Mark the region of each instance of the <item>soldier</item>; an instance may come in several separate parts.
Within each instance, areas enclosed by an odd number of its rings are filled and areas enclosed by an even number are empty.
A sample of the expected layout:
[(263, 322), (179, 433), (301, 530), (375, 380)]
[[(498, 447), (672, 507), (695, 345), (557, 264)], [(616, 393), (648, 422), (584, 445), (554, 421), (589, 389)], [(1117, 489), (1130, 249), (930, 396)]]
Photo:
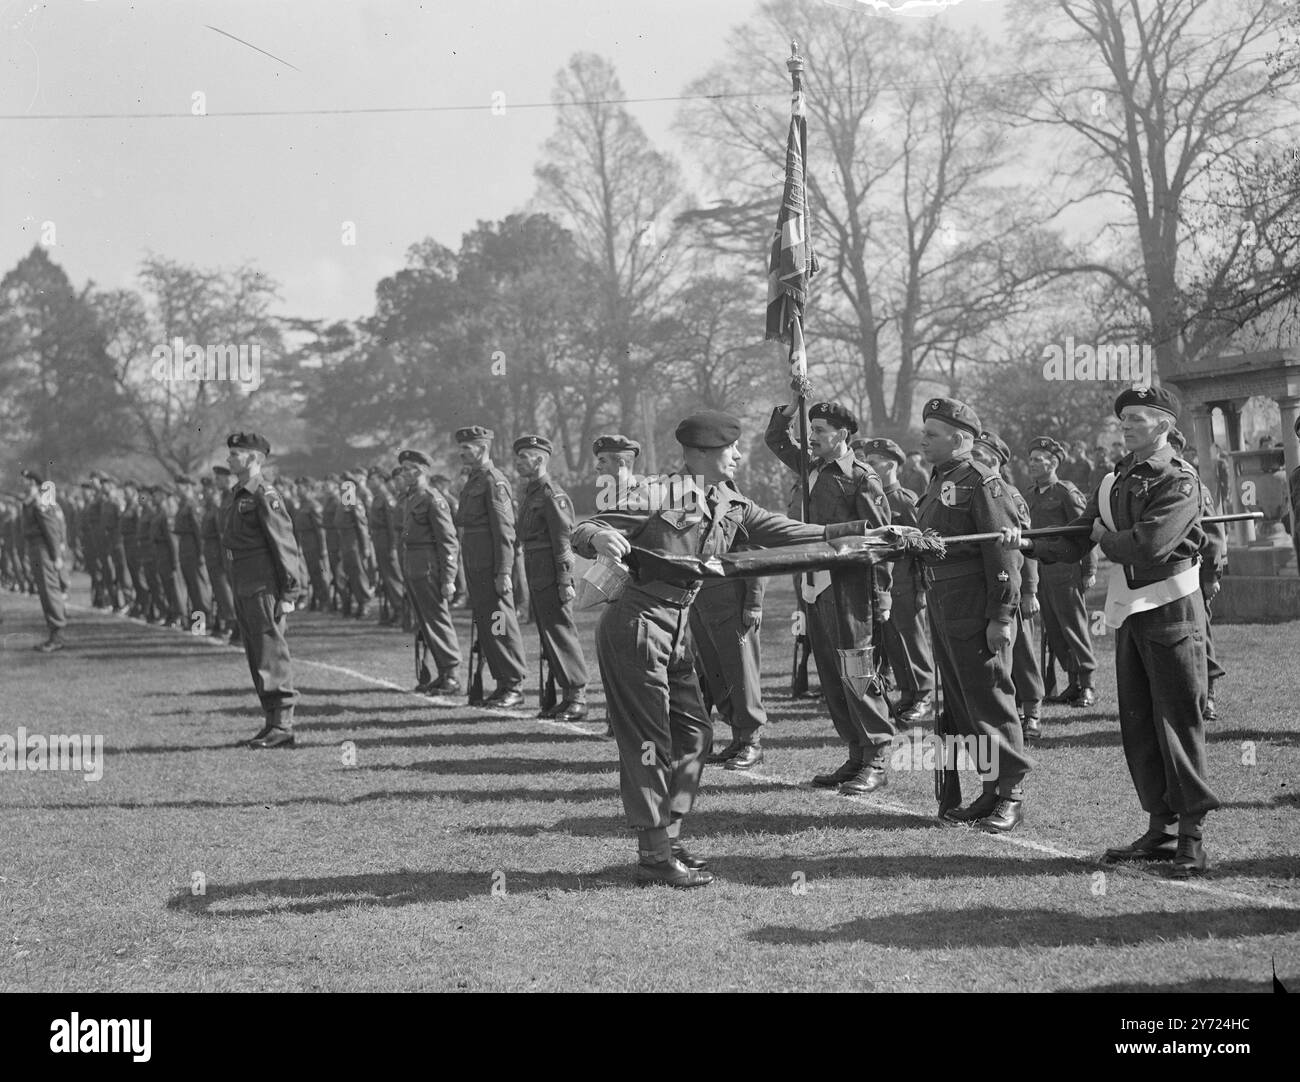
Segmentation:
[[(935, 659), (943, 686), (944, 712), (957, 732), (945, 729), (945, 735), (976, 737), (981, 745), (982, 794), (964, 809), (940, 808), (943, 822), (973, 823), (990, 832), (1013, 831), (1023, 820), (1023, 782), (1033, 763), (1025, 754), (1012, 677), (1012, 646), (1020, 598), (1020, 554), (989, 544), (949, 546), (944, 561), (927, 561), (926, 572), (929, 615), (934, 634)], [(1018, 524), (1017, 510), (1001, 476), (972, 460), (971, 449), (981, 429), (977, 415), (968, 405), (954, 399), (934, 398), (924, 406), (922, 447), (934, 473), (918, 505), (918, 526), (946, 537), (998, 530)]]
[[(338, 474), (329, 474), (324, 481), (325, 495), (323, 505), (323, 518), (330, 573), (331, 594), (327, 607), (329, 611), (340, 611), (339, 593), (343, 583), (340, 570), (341, 553), (340, 544), (340, 523), (342, 508), (340, 500), (341, 480)], [(345, 609), (343, 615), (350, 615), (350, 610)]]
[[(820, 571), (805, 577), (802, 592), (808, 607), (808, 631), (823, 693), (837, 733), (847, 746), (847, 761), (831, 773), (815, 775), (811, 782), (818, 787), (837, 787), (842, 795), (871, 793), (888, 785), (885, 763), (896, 730), (875, 664), (881, 624), (888, 619), (892, 604), (890, 567), (880, 562), (869, 576), (855, 570)], [(865, 520), (871, 528), (890, 524), (891, 510), (877, 475), (848, 449), (848, 441), (858, 428), (854, 414), (838, 402), (818, 402), (809, 409), (809, 458), (810, 524), (824, 525)], [(788, 405), (775, 407), (765, 434), (765, 443), (792, 471), (800, 470), (800, 451), (789, 439), (788, 428), (798, 409), (798, 397)]]
[(164, 626), (171, 628), (189, 627), (180, 597), (182, 588), (179, 542), (174, 530), (174, 523), (179, 510), (179, 499), (175, 492), (163, 486), (158, 486), (157, 510), (154, 519), (152, 537), (156, 561), (156, 575), (165, 614)]
[(1177, 398), (1165, 388), (1137, 387), (1122, 392), (1114, 403), (1127, 453), (1090, 499), (1083, 513), (1070, 524), (1091, 527), (1091, 535), (1021, 541), (1019, 528), (1003, 529), (1004, 547), (1028, 547), (1042, 561), (1080, 562), (1094, 543), (1114, 562), (1108, 587), (1105, 621), (1114, 629), (1120, 729), (1127, 762), (1141, 805), (1149, 816), (1149, 829), (1131, 844), (1106, 850), (1107, 860), (1172, 860), (1172, 875), (1182, 879), (1208, 870), (1202, 836), (1204, 815), (1221, 805), (1207, 781), (1203, 712), (1206, 694), (1205, 619), (1197, 560), (1202, 545), (1201, 498), (1196, 471), (1174, 453), (1167, 440), (1180, 408)]
[(298, 695), (292, 686), (291, 659), (286, 639), (287, 618), (306, 591), (289, 515), (277, 491), (266, 482), (260, 470), (271, 449), (263, 436), (237, 432), (227, 438), (227, 465), (236, 479), (231, 495), (221, 508), (220, 529), (232, 585), (237, 620), (254, 685), (266, 718), (263, 729), (244, 744), (259, 750), (294, 746), (293, 715)]
[(400, 616), (400, 623), (402, 630), (408, 632), (414, 630), (413, 609), (405, 567), (404, 541), (402, 537), (407, 503), (412, 490), (401, 465), (393, 466), (389, 479), (393, 494), (390, 518), (393, 537), (398, 553), (398, 567), (403, 588), (403, 604)]
[[(1205, 642), (1207, 662), (1207, 696), (1202, 715), (1205, 722), (1218, 721), (1214, 698), (1216, 682), (1227, 674), (1216, 658), (1212, 629), (1212, 604), (1221, 589), (1221, 579), (1227, 568), (1228, 559), (1226, 529), (1223, 524), (1204, 524), (1203, 529), (1204, 536), (1200, 551), (1200, 586), (1205, 612)], [(1214, 501), (1207, 486), (1200, 482), (1202, 517), (1216, 515)], [(1169, 433), (1169, 444), (1176, 454), (1182, 454), (1186, 446), (1186, 437), (1177, 427)]]
[(514, 605), (512, 582), (515, 548), (515, 516), (510, 484), (490, 460), (493, 432), (479, 425), (456, 430), (461, 460), (471, 471), (461, 494), (456, 523), (463, 531), (466, 577), (478, 642), (498, 687), (483, 705), (498, 708), (514, 708), (524, 703), (520, 689), (526, 673), (521, 637)]
[(34, 574), (49, 634), (47, 640), (33, 647), (39, 652), (50, 653), (63, 650), (66, 645), (63, 634), (67, 621), (63, 591), (61, 583), (64, 565), (63, 548), (66, 534), (64, 515), (55, 497), (53, 482), (47, 483), (32, 470), (24, 470), (21, 475), (27, 482), (26, 496), (22, 506), (22, 527), (30, 566)]
[(630, 494), (642, 486), (635, 474), (635, 463), (641, 451), (640, 443), (622, 434), (603, 434), (593, 441), (593, 454), (597, 479), (597, 511), (627, 509)]
[(235, 612), (233, 591), (224, 557), (224, 546), (220, 534), (223, 505), (231, 496), (236, 479), (227, 466), (219, 464), (212, 467), (211, 484), (205, 487), (206, 496), (201, 525), (204, 560), (209, 570), (217, 616), (212, 633), (216, 636), (224, 638), (232, 645), (242, 645), (242, 640)]
[(403, 519), (401, 533), (406, 594), (414, 610), (417, 640), (422, 640), (435, 662), (438, 672), (436, 680), (421, 675), (415, 691), (435, 697), (457, 695), (462, 691), (458, 673), (461, 657), (457, 636), (448, 606), (456, 592), (456, 572), (459, 543), (450, 507), (439, 491), (428, 484), (433, 462), (426, 453), (414, 450), (402, 450), (398, 459), (407, 490), (402, 500)]
[(914, 450), (906, 453), (906, 463), (901, 467), (899, 479), (901, 487), (918, 495), (924, 492), (929, 482), (929, 474), (923, 464), (923, 457), (921, 452)]
[[(1012, 676), (1023, 733), (1026, 739), (1037, 739), (1041, 734), (1040, 710), (1044, 695), (1043, 677), (1037, 641), (1033, 631), (1033, 617), (1041, 611), (1037, 597), (1039, 576), (1037, 561), (1027, 557), (1022, 562), (1019, 605), (1015, 618), (1015, 631), (1012, 650)], [(1003, 485), (1014, 503), (1021, 529), (1029, 529), (1031, 518), (1028, 505), (1015, 485), (1006, 480), (1004, 470), (1010, 459), (1010, 447), (995, 433), (985, 430), (977, 436), (972, 449), (972, 459), (1003, 478)]]
[[(1093, 683), (1096, 666), (1086, 608), (1086, 593), (1095, 584), (1096, 562), (1095, 550), (1090, 546), (1081, 564), (1053, 562), (1040, 565), (1040, 592), (1044, 630), (1055, 657), (1060, 660), (1067, 673), (1068, 683), (1062, 695), (1048, 696), (1046, 701), (1063, 703), (1078, 707), (1089, 707), (1097, 703)], [(1033, 483), (1027, 494), (1032, 528), (1063, 526), (1077, 518), (1084, 510), (1088, 499), (1073, 483), (1058, 479), (1057, 468), (1066, 456), (1065, 448), (1051, 437), (1039, 436), (1029, 443), (1028, 466)]]
[(343, 595), (343, 615), (354, 615), (359, 620), (365, 618), (373, 593), (366, 567), (374, 558), (369, 534), (364, 479), (358, 474), (346, 474), (340, 483), (339, 505), (336, 511), (340, 554), (338, 573)]
[[(699, 581), (674, 583), (647, 578), (630, 580), (620, 596), (604, 609), (596, 638), (619, 751), (622, 799), (631, 827), (637, 831), (640, 858), (636, 874), (638, 884), (664, 883), (682, 889), (707, 885), (713, 880), (705, 860), (692, 856), (680, 842), (683, 820), (694, 803), (711, 735), (691, 657), (687, 612), (698, 591)], [(740, 422), (726, 414), (708, 411), (684, 419), (675, 431), (686, 463), (682, 474), (664, 487), (662, 505), (654, 509), (602, 511), (573, 530), (574, 551), (588, 558), (622, 559), (634, 545), (653, 551), (709, 557), (729, 550), (742, 535), (754, 546), (782, 546), (863, 532), (864, 522), (823, 525), (805, 524), (759, 509), (731, 487), (739, 453)]]
[(140, 616), (152, 625), (162, 620), (165, 603), (158, 571), (157, 558), (153, 539), (154, 525), (158, 511), (156, 486), (149, 485), (140, 487), (140, 510), (137, 521), (136, 534), (136, 548), (144, 594), (140, 609)]
[(112, 476), (100, 473), (102, 495), (101, 523), (105, 574), (108, 583), (108, 598), (112, 611), (119, 616), (126, 613), (133, 596), (128, 585), (128, 577), (122, 520), (124, 501), (119, 484)]
[(580, 721), (587, 716), (586, 695), (587, 671), (574, 619), (574, 560), (570, 539), (574, 518), (573, 506), (566, 492), (550, 477), (548, 468), (553, 446), (547, 438), (537, 435), (524, 435), (513, 443), (517, 471), (527, 482), (516, 520), (516, 534), (523, 557), (533, 614), (544, 656), (562, 692), (560, 702), (541, 712), (538, 716), (564, 722)]
[(132, 602), (127, 614), (130, 618), (143, 618), (147, 589), (141, 570), (141, 563), (138, 542), (139, 519), (141, 512), (139, 485), (133, 480), (128, 479), (122, 483), (122, 508), (119, 525), (123, 556), (128, 577), (132, 585)]
[(395, 515), (393, 488), (387, 472), (373, 466), (366, 476), (372, 496), (370, 519), (370, 529), (380, 585), (387, 603), (388, 617), (381, 621), (382, 626), (397, 626), (401, 624), (405, 598), (398, 549), (401, 542), (402, 523)]
[(193, 479), (187, 475), (179, 474), (174, 477), (178, 492), (178, 506), (172, 530), (177, 536), (180, 567), (187, 594), (189, 607), (186, 616), (186, 626), (190, 626), (196, 613), (201, 613), (205, 626), (215, 622), (212, 598), (212, 588), (204, 556), (202, 514), (198, 499), (198, 487)]
[[(917, 726), (929, 717), (933, 708), (934, 678), (923, 569), (910, 559), (907, 567), (894, 566), (891, 570), (891, 607), (889, 620), (882, 624), (883, 641), (897, 685), (902, 695), (896, 711), (899, 720)], [(879, 477), (891, 510), (892, 524), (915, 528), (917, 524), (916, 504), (919, 495), (898, 483), (898, 469), (904, 458), (902, 450), (893, 440), (876, 438), (859, 442), (867, 463)]]
[(87, 572), (91, 578), (92, 607), (99, 609), (107, 607), (107, 589), (103, 577), (103, 563), (101, 550), (102, 512), (97, 483), (93, 479), (81, 482), (85, 503), (79, 518), (79, 524), (83, 561)]
[(325, 611), (330, 607), (331, 582), (330, 553), (325, 512), (311, 479), (305, 476), (297, 478), (295, 485), (298, 498), (294, 521), (295, 534), (303, 555), (306, 574), (310, 577), (311, 589), (310, 610)]

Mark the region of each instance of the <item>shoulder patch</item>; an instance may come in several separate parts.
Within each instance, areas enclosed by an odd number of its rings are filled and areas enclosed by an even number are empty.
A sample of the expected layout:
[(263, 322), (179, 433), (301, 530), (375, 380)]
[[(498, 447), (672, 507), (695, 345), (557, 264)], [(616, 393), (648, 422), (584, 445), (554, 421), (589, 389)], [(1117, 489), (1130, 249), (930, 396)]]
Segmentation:
[(570, 501), (566, 494), (562, 492), (556, 492), (554, 495), (556, 506), (563, 510), (572, 511), (572, 506)]
[(996, 498), (1000, 497), (1003, 493), (1003, 486), (999, 477), (993, 474), (991, 474), (983, 479), (983, 484), (988, 490), (990, 496)]
[(1183, 479), (1179, 481), (1177, 487), (1178, 493), (1182, 496), (1187, 497), (1193, 495), (1193, 486), (1190, 480)]

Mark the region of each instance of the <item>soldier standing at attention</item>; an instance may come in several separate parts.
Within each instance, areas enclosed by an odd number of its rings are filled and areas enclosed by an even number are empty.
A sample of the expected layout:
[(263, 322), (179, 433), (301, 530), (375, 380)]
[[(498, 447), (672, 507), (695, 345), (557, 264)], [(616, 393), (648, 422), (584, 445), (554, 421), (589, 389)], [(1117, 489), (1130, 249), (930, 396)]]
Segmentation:
[[(1216, 658), (1212, 629), (1212, 604), (1221, 589), (1221, 578), (1227, 568), (1227, 534), (1224, 524), (1203, 524), (1204, 539), (1200, 551), (1200, 587), (1205, 610), (1205, 639), (1207, 662), (1207, 695), (1202, 718), (1206, 722), (1218, 720), (1214, 697), (1216, 682), (1227, 674)], [(1202, 517), (1216, 515), (1213, 498), (1207, 486), (1200, 482)], [(1186, 447), (1186, 437), (1176, 428), (1169, 434), (1169, 446), (1180, 456)]]
[[(329, 580), (332, 590), (345, 591), (340, 569), (341, 554), (340, 545), (341, 512), (340, 489), (341, 482), (338, 474), (328, 474), (324, 481), (325, 493), (323, 511), (323, 517), (330, 574)], [(326, 608), (331, 611), (339, 611), (340, 607), (338, 597), (332, 594)], [(350, 614), (350, 610), (344, 609), (344, 615)]]
[[(1037, 598), (1039, 574), (1037, 561), (1025, 556), (1021, 570), (1020, 601), (1015, 621), (1015, 636), (1012, 649), (1012, 676), (1022, 728), (1026, 739), (1037, 739), (1041, 734), (1040, 713), (1044, 690), (1038, 643), (1033, 631), (1032, 619), (1041, 610)], [(996, 433), (984, 430), (976, 439), (972, 449), (972, 459), (1003, 478), (1003, 485), (1012, 498), (1021, 529), (1029, 529), (1031, 518), (1029, 508), (1018, 488), (1007, 480), (1003, 472), (1010, 460), (1010, 448)]]
[[(920, 724), (929, 717), (933, 709), (934, 675), (923, 570), (915, 561), (909, 559), (906, 566), (893, 565), (891, 572), (892, 605), (889, 620), (882, 624), (882, 637), (895, 679), (902, 696), (897, 708), (897, 718), (910, 725)], [(878, 438), (855, 442), (855, 451), (859, 443), (869, 465), (879, 477), (891, 510), (893, 525), (917, 528), (917, 493), (898, 483), (898, 469), (904, 458), (902, 450), (893, 440)]]
[(128, 584), (127, 562), (124, 541), (122, 517), (125, 505), (120, 486), (114, 477), (101, 473), (100, 480), (103, 494), (102, 513), (102, 524), (105, 566), (111, 577), (111, 584), (108, 591), (110, 604), (113, 612), (120, 615), (126, 612), (133, 596)]
[[(604, 608), (596, 637), (620, 759), (622, 801), (632, 828), (637, 831), (640, 860), (635, 874), (639, 885), (660, 883), (683, 889), (707, 885), (713, 879), (705, 860), (692, 856), (680, 842), (684, 818), (692, 808), (711, 739), (711, 725), (704, 711), (689, 645), (688, 611), (698, 592), (699, 581), (669, 582), (645, 577), (630, 580), (619, 597)], [(682, 448), (686, 468), (663, 488), (663, 506), (653, 509), (604, 511), (577, 525), (573, 532), (574, 551), (587, 558), (622, 559), (635, 546), (655, 552), (710, 557), (730, 550), (742, 534), (753, 547), (790, 545), (865, 532), (863, 521), (825, 525), (805, 524), (759, 509), (730, 486), (739, 457), (740, 421), (724, 413), (706, 411), (687, 418), (677, 426), (676, 437)]]
[(329, 548), (324, 511), (311, 478), (297, 477), (296, 486), (298, 498), (294, 521), (295, 534), (303, 554), (304, 570), (310, 579), (311, 587), (310, 610), (327, 611), (330, 605), (331, 579)]
[(175, 493), (160, 485), (158, 489), (157, 511), (154, 518), (152, 536), (156, 560), (156, 572), (165, 613), (164, 626), (174, 628), (189, 627), (180, 597), (182, 584), (178, 540), (173, 528), (179, 507), (179, 501)]
[(1080, 562), (1094, 543), (1114, 562), (1108, 586), (1105, 621), (1116, 630), (1116, 660), (1120, 729), (1126, 759), (1141, 805), (1149, 817), (1149, 830), (1129, 845), (1106, 850), (1107, 860), (1173, 860), (1172, 875), (1183, 879), (1208, 870), (1201, 834), (1205, 815), (1221, 805), (1207, 782), (1203, 711), (1206, 694), (1205, 621), (1197, 559), (1202, 545), (1201, 498), (1196, 471), (1174, 453), (1167, 440), (1180, 408), (1177, 398), (1164, 388), (1138, 387), (1121, 392), (1114, 403), (1127, 453), (1090, 499), (1083, 513), (1071, 524), (1091, 527), (1090, 536), (1047, 538), (1022, 543), (1019, 528), (1003, 529), (1003, 546), (1030, 549), (1042, 561)]
[(570, 539), (574, 518), (573, 506), (567, 494), (549, 475), (549, 461), (554, 447), (548, 439), (538, 435), (524, 435), (513, 442), (517, 471), (527, 482), (516, 520), (516, 532), (522, 552), (533, 613), (544, 655), (562, 691), (560, 702), (538, 716), (573, 723), (586, 717), (587, 670), (574, 619), (574, 559)]
[(210, 573), (217, 618), (214, 622), (213, 635), (227, 640), (232, 645), (241, 645), (241, 640), (238, 623), (235, 616), (234, 599), (220, 534), (221, 512), (224, 502), (229, 499), (236, 479), (226, 465), (217, 465), (212, 468), (212, 477), (206, 486), (201, 526), (204, 560)]
[(138, 532), (141, 509), (139, 487), (135, 481), (128, 479), (123, 484), (123, 502), (119, 528), (122, 539), (123, 553), (128, 575), (132, 585), (132, 602), (127, 615), (134, 618), (143, 616), (148, 592), (142, 572), (138, 542)]
[(66, 645), (63, 634), (67, 620), (61, 580), (64, 566), (63, 549), (66, 533), (64, 515), (55, 497), (53, 483), (46, 484), (33, 470), (24, 470), (21, 475), (27, 483), (26, 495), (21, 508), (21, 523), (31, 571), (35, 579), (49, 633), (47, 640), (33, 647), (39, 652), (50, 653), (63, 650)]
[(186, 614), (185, 625), (190, 628), (195, 613), (202, 613), (205, 623), (216, 623), (212, 600), (212, 588), (204, 556), (202, 518), (202, 512), (198, 498), (198, 487), (192, 477), (177, 474), (174, 480), (178, 488), (179, 500), (173, 530), (177, 537), (181, 571), (187, 594), (189, 607)]
[[(1096, 699), (1093, 682), (1096, 665), (1086, 609), (1086, 594), (1095, 582), (1096, 558), (1094, 547), (1090, 546), (1081, 563), (1040, 563), (1040, 587), (1044, 628), (1054, 655), (1060, 660), (1068, 675), (1068, 685), (1061, 695), (1048, 697), (1048, 701), (1083, 707), (1094, 706)], [(1058, 527), (1074, 521), (1086, 508), (1087, 498), (1073, 483), (1058, 479), (1057, 470), (1066, 455), (1066, 449), (1053, 438), (1041, 436), (1030, 441), (1028, 463), (1032, 482), (1027, 498), (1033, 528)]]
[[(1013, 831), (1023, 820), (1023, 781), (1033, 764), (1025, 754), (1012, 677), (1012, 645), (1020, 598), (1021, 557), (994, 544), (949, 546), (944, 560), (926, 562), (928, 605), (945, 709), (959, 735), (978, 737), (988, 748), (981, 795), (965, 808), (940, 810), (946, 822), (975, 823), (989, 832)], [(971, 459), (972, 446), (981, 429), (978, 417), (968, 405), (953, 399), (935, 398), (924, 406), (922, 447), (934, 471), (918, 506), (918, 526), (946, 537), (1019, 528), (1016, 507), (1000, 476)]]
[(374, 466), (368, 473), (367, 479), (372, 495), (370, 527), (380, 585), (387, 602), (388, 617), (382, 626), (397, 626), (401, 624), (405, 595), (400, 568), (398, 549), (401, 542), (402, 520), (396, 516), (393, 489), (387, 471)]
[(79, 521), (83, 563), (91, 579), (92, 607), (101, 609), (107, 607), (107, 590), (103, 575), (103, 567), (101, 537), (102, 510), (97, 483), (92, 479), (82, 482), (85, 502)]
[(165, 603), (153, 539), (154, 525), (158, 513), (157, 502), (158, 495), (156, 486), (149, 485), (140, 487), (140, 510), (137, 522), (137, 551), (144, 591), (140, 614), (149, 624), (156, 624), (162, 619)]
[[(802, 589), (808, 608), (810, 638), (823, 693), (836, 731), (847, 746), (847, 761), (833, 772), (814, 776), (813, 786), (836, 787), (844, 795), (868, 794), (889, 784), (884, 765), (896, 730), (873, 655), (875, 620), (887, 621), (892, 605), (890, 568), (884, 562), (873, 565), (871, 576), (854, 569), (820, 571), (804, 577)], [(810, 523), (823, 525), (864, 520), (873, 528), (891, 524), (891, 510), (877, 475), (848, 449), (848, 440), (859, 428), (852, 412), (838, 402), (818, 402), (809, 409), (809, 459)], [(800, 471), (800, 450), (789, 439), (788, 428), (798, 409), (797, 397), (788, 406), (775, 408), (765, 434), (766, 446), (792, 470)]]
[(512, 586), (515, 551), (515, 515), (510, 483), (491, 461), (492, 431), (479, 425), (456, 430), (461, 462), (471, 470), (461, 494), (456, 523), (463, 532), (465, 570), (472, 613), (481, 650), (498, 686), (482, 705), (499, 708), (516, 708), (524, 702), (520, 689), (526, 674), (520, 629), (515, 610)]
[(259, 750), (294, 746), (293, 715), (298, 695), (292, 686), (291, 659), (286, 639), (287, 617), (306, 590), (290, 516), (276, 490), (264, 480), (261, 470), (271, 447), (263, 437), (248, 432), (229, 435), (227, 465), (235, 477), (233, 492), (221, 509), (220, 530), (229, 568), (237, 618), (250, 672), (266, 719), (262, 730), (245, 744)]
[(373, 594), (365, 567), (373, 556), (368, 528), (368, 516), (363, 493), (364, 486), (357, 475), (346, 474), (340, 483), (339, 505), (335, 515), (338, 525), (340, 556), (338, 571), (342, 585), (344, 615), (354, 615), (358, 619), (364, 619)]
[(449, 604), (456, 592), (456, 571), (459, 545), (450, 507), (440, 492), (430, 486), (428, 479), (433, 465), (432, 459), (422, 451), (402, 450), (398, 459), (407, 490), (401, 501), (403, 516), (401, 532), (404, 560), (403, 565), (407, 594), (413, 606), (417, 640), (422, 639), (435, 662), (438, 672), (437, 680), (420, 679), (415, 691), (432, 696), (458, 695), (462, 689), (458, 675), (461, 657), (456, 631), (450, 615)]

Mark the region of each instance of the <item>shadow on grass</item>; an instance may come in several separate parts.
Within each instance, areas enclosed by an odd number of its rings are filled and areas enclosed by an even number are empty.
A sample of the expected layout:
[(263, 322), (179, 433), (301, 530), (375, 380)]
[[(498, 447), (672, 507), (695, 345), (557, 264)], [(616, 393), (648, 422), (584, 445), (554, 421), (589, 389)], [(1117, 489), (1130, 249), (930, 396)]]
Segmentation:
[(1225, 802), (1221, 804), (1221, 809), (1275, 809), (1281, 807), (1300, 807), (1300, 791), (1295, 792), (1275, 794), (1270, 800), (1260, 801), (1237, 801)]
[(208, 881), (205, 895), (193, 896), (187, 891), (175, 894), (167, 903), (167, 909), (210, 918), (264, 917), (278, 913), (309, 915), (365, 906), (387, 907), (491, 897), (496, 884), (508, 894), (538, 894), (632, 888), (634, 869), (630, 862), (583, 875), (558, 870), (537, 872), (484, 870), (478, 871), (403, 871), (375, 874), (261, 880), (227, 885)]
[[(1270, 974), (1256, 980), (1216, 977), (1202, 978), (1181, 982), (1153, 983), (1131, 982), (1061, 989), (1055, 989), (1060, 992), (1109, 993), (1272, 993), (1272, 975)], [(1290, 988), (1295, 986), (1291, 980), (1279, 978)]]
[[(595, 734), (587, 735), (558, 730), (553, 732), (459, 733), (432, 733), (425, 736), (381, 736), (356, 738), (352, 742), (359, 747), (402, 747), (479, 746), (528, 744), (579, 743), (606, 744), (604, 737)], [(303, 719), (307, 729), (316, 728), (309, 716)]]
[[(977, 906), (851, 920), (823, 930), (789, 926), (769, 926), (752, 932), (748, 938), (757, 943), (799, 946), (856, 943), (870, 943), (893, 948), (916, 949), (960, 949), (1081, 946), (1124, 946), (1197, 940), (1235, 940), (1258, 935), (1290, 934), (1300, 930), (1300, 911), (1252, 907), (1241, 907), (1172, 913), (1156, 911), (1094, 916), (1049, 909), (1011, 909)], [(805, 871), (811, 884), (814, 875), (791, 861), (790, 868)]]
[(1205, 735), (1208, 742), (1242, 742), (1247, 741), (1262, 742), (1300, 746), (1300, 730), (1254, 730), (1238, 728), (1234, 729), (1216, 730), (1210, 727)]
[[(914, 817), (882, 812), (875, 814), (833, 814), (823, 815), (705, 811), (692, 813), (686, 820), (683, 837), (689, 839), (714, 835), (794, 835), (813, 830), (844, 829), (857, 831), (940, 828), (939, 824)], [(540, 824), (494, 825), (464, 828), (467, 834), (493, 836), (502, 835), (531, 837), (541, 834), (564, 833), (581, 836), (625, 836), (630, 831), (622, 815), (610, 817), (576, 817), (563, 819), (549, 826)]]

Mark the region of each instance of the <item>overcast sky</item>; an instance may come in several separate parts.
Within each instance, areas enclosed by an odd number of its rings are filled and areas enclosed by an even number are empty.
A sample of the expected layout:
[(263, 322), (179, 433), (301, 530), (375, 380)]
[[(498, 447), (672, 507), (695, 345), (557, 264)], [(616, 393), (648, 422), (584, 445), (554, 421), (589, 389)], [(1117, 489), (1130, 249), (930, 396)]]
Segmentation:
[[(8, 270), (33, 246), (47, 221), (55, 230), (51, 253), (79, 288), (89, 277), (101, 288), (129, 286), (147, 252), (210, 268), (252, 261), (282, 284), (285, 314), (344, 320), (371, 312), (375, 283), (401, 266), (409, 244), (429, 235), (452, 248), (479, 219), (495, 220), (522, 208), (534, 192), (533, 167), (555, 120), (549, 102), (555, 74), (575, 51), (593, 51), (613, 60), (628, 98), (673, 97), (722, 55), (727, 32), (754, 11), (752, 0), (450, 0), (428, 2), (309, 0), (273, 4), (262, 0), (65, 0), (55, 5), (0, 0), (0, 126), (6, 147), (0, 169), (0, 269)], [(1000, 0), (954, 0), (953, 4), (892, 0), (892, 7), (996, 33), (1005, 7)], [(671, 129), (676, 102), (632, 104), (631, 109), (660, 149), (679, 153)], [(474, 110), (353, 115), (221, 117), (222, 113), (467, 106)], [(156, 118), (18, 120), (11, 116), (181, 114)], [(356, 245), (342, 244), (344, 221), (356, 223)], [(196, 92), (203, 94), (208, 116), (191, 116)], [(504, 94), (504, 115), (490, 110), (496, 92)], [(789, 44), (773, 40), (773, 52), (782, 55)]]

